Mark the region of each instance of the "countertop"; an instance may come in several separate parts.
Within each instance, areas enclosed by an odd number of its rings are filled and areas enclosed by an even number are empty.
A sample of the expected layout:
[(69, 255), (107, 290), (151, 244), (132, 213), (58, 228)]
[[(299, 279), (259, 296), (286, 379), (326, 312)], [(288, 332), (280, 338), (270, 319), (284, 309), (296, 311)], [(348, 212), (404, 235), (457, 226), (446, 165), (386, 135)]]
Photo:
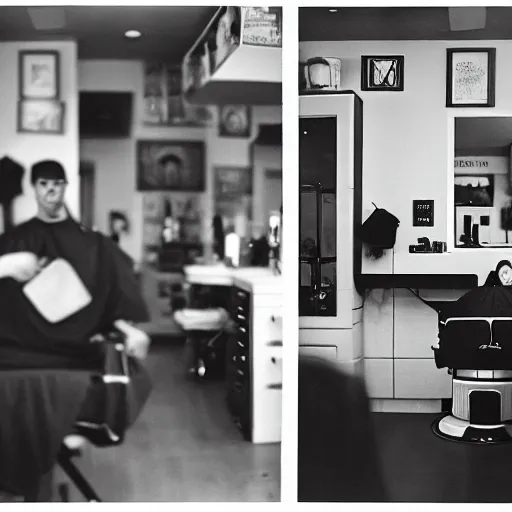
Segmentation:
[(187, 282), (191, 284), (198, 284), (216, 286), (238, 286), (243, 289), (255, 293), (281, 294), (282, 290), (282, 276), (267, 267), (256, 267), (234, 268), (228, 267), (223, 264), (214, 264), (212, 265), (192, 265), (184, 267), (184, 272)]

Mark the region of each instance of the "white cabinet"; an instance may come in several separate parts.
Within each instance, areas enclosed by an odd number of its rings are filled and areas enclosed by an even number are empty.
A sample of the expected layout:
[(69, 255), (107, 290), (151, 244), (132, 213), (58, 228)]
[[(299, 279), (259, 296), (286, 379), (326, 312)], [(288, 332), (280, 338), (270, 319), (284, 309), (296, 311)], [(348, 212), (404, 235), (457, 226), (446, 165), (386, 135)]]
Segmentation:
[(360, 247), (354, 239), (354, 225), (360, 222), (361, 205), (362, 101), (353, 93), (301, 96), (299, 112), (300, 116), (300, 214), (299, 229), (300, 233), (299, 322), (300, 331), (299, 336), (300, 354), (312, 353), (322, 355), (353, 368), (359, 368), (363, 350), (362, 344), (361, 299), (354, 287), (354, 274), (360, 266), (360, 257), (356, 256)]
[(239, 417), (242, 430), (247, 439), (254, 443), (270, 443), (281, 442), (282, 392), (282, 281), (280, 277), (275, 276), (267, 278), (247, 277), (234, 279), (235, 301), (233, 314), (237, 329), (238, 357), (243, 357), (243, 362), (237, 364), (238, 373), (243, 375), (239, 387), (241, 396)]

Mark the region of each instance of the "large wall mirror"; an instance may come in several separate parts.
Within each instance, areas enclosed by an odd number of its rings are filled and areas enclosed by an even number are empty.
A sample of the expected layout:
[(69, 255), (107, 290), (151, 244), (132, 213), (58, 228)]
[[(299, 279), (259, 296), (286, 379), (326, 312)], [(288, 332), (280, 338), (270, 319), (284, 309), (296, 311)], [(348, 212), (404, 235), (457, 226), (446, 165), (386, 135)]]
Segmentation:
[(512, 183), (511, 160), (512, 134), (512, 117), (460, 117), (455, 119), (454, 204), (455, 246), (471, 248), (495, 248), (512, 247)]

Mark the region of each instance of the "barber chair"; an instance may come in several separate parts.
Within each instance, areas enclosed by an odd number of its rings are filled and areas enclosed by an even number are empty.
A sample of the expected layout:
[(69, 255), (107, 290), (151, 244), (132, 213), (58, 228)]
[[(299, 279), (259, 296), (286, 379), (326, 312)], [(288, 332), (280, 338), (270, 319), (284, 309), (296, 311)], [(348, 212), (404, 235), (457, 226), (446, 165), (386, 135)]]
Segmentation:
[[(89, 502), (101, 502), (100, 497), (75, 464), (75, 459), (80, 456), (86, 442), (98, 447), (116, 446), (123, 443), (128, 422), (128, 385), (130, 381), (124, 335), (119, 332), (112, 332), (105, 335), (99, 335), (92, 338), (90, 342), (101, 343), (105, 357), (102, 372), (91, 371), (91, 378), (104, 382), (107, 386), (89, 386), (85, 402), (82, 403), (80, 412), (71, 431), (62, 441), (56, 462), (82, 495)], [(10, 501), (50, 501), (50, 488), (42, 481), (42, 488), (38, 491), (31, 492), (22, 499), (12, 495)], [(57, 486), (61, 501), (69, 501), (69, 484), (61, 483)], [(46, 370), (49, 379), (54, 380), (55, 373)], [(40, 373), (36, 370), (25, 370), (23, 374)], [(44, 422), (38, 427), (44, 430), (49, 427)], [(88, 371), (78, 371), (87, 379)], [(27, 378), (20, 375), (20, 382)], [(47, 441), (52, 439), (45, 433)], [(81, 418), (87, 418), (87, 422)], [(45, 392), (41, 387), (41, 392)]]
[(225, 377), (226, 336), (229, 331), (229, 318), (226, 311), (229, 306), (231, 288), (224, 286), (210, 286), (193, 284), (188, 286), (188, 307), (175, 312), (174, 319), (185, 333), (190, 354), (191, 363), (188, 370), (190, 374), (201, 379), (221, 379)]
[(437, 368), (447, 368), (452, 377), (452, 410), (450, 414), (436, 420), (433, 425), (433, 432), (444, 439), (477, 444), (494, 444), (512, 441), (512, 317), (469, 317), (467, 318), (450, 318), (445, 321), (440, 320), (439, 339), (439, 346), (433, 347)]

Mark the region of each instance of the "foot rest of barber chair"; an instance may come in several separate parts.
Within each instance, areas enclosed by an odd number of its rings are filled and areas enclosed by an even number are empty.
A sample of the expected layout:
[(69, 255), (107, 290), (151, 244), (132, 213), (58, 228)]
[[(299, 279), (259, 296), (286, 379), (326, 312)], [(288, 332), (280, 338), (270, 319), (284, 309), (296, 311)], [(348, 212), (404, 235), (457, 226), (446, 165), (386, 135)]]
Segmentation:
[[(102, 501), (89, 483), (74, 463), (73, 459), (82, 455), (85, 444), (89, 443), (88, 439), (80, 435), (72, 434), (64, 438), (61, 446), (61, 450), (58, 459), (58, 464), (64, 472), (73, 483), (83, 496), (87, 502), (100, 502)], [(69, 483), (60, 483), (58, 486), (58, 494), (62, 502), (69, 502)]]

